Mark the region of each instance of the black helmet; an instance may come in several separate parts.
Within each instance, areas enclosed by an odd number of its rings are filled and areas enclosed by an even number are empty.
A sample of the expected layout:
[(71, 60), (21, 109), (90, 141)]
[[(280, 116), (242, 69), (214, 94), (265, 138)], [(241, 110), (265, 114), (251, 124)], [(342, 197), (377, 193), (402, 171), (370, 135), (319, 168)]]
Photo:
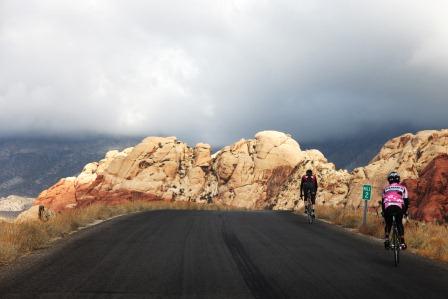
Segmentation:
[(311, 169), (309, 169), (306, 171), (306, 175), (308, 176), (311, 176), (313, 173)]
[(400, 175), (396, 172), (394, 171), (390, 173), (389, 174), (387, 178), (387, 180), (388, 180), (390, 184), (395, 183), (400, 183)]

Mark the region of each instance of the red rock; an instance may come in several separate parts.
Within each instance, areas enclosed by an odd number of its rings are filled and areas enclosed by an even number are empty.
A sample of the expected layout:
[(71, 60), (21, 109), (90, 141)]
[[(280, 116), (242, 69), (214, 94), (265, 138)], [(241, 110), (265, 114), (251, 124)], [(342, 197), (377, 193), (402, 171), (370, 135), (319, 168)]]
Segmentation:
[(419, 175), (419, 179), (409, 179), (404, 181), (404, 184), (408, 187), (410, 200), (410, 206), (409, 208), (410, 216), (415, 219), (431, 222), (448, 222), (448, 154), (442, 154), (437, 157), (428, 164)]
[(113, 205), (138, 200), (150, 201), (161, 200), (163, 199), (153, 194), (129, 190), (110, 190), (106, 191), (95, 187), (101, 185), (104, 181), (104, 177), (99, 175), (93, 182), (85, 184), (79, 184), (78, 181), (71, 178), (61, 179), (58, 183), (41, 193), (34, 203), (34, 205), (43, 205), (46, 207), (50, 207), (53, 211), (58, 212), (70, 208), (84, 207), (96, 203), (100, 203)]
[(48, 189), (43, 191), (38, 197), (34, 203), (34, 205), (43, 205), (46, 207), (51, 207), (52, 210), (57, 212), (71, 206), (76, 206), (77, 202), (75, 192), (75, 178), (63, 178), (57, 183)]

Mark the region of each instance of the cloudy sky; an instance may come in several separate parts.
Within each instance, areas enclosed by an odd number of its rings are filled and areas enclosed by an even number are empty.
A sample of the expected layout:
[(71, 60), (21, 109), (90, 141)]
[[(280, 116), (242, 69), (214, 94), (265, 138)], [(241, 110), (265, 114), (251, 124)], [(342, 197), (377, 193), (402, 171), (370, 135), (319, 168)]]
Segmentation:
[(52, 134), (101, 133), (150, 135), (155, 134), (175, 135), (186, 140), (225, 144), (265, 129), (275, 129), (292, 133), (300, 141), (344, 136), (374, 126), (403, 124), (421, 128), (448, 127), (448, 2), (444, 0), (383, 0), (367, 1), (351, 0), (189, 0), (127, 1), (109, 0), (88, 1), (36, 0), (0, 0), (0, 135), (21, 134)]

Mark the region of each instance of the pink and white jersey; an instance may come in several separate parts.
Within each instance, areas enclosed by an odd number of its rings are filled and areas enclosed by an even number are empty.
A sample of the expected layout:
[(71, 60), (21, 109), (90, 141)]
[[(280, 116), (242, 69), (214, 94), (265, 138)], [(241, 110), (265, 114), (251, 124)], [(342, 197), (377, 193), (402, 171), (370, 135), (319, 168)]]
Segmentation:
[(384, 205), (386, 209), (390, 206), (393, 205), (400, 206), (398, 207), (403, 208), (404, 204), (404, 198), (408, 198), (408, 193), (407, 189), (404, 185), (397, 183), (392, 183), (384, 189), (382, 197), (383, 197)]

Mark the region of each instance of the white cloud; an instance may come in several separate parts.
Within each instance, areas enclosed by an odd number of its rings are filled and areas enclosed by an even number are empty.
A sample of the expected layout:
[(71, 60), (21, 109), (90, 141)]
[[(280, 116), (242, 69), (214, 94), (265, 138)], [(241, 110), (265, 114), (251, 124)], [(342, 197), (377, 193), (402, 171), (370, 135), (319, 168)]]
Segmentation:
[(422, 126), (446, 126), (448, 63), (448, 4), (444, 1), (389, 1), (312, 0), (176, 1), (76, 1), (36, 0), (32, 1), (2, 0), (0, 4), (0, 134), (15, 133), (54, 133), (93, 132), (135, 134), (170, 134), (196, 141), (203, 140), (224, 145), (242, 136), (249, 137), (256, 131), (269, 128), (293, 132), (303, 139), (331, 136), (341, 131), (349, 133), (374, 123), (409, 123)]

